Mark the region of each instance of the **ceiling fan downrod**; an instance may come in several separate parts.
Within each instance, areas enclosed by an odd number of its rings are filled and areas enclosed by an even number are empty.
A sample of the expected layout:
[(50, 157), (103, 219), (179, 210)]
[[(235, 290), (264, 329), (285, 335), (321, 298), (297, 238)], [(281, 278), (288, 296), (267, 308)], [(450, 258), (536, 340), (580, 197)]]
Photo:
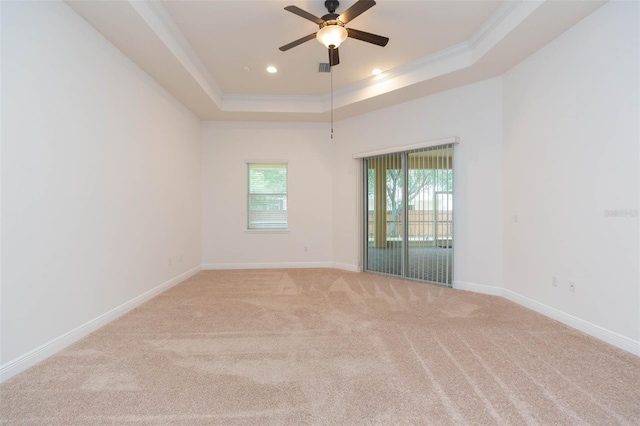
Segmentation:
[(326, 0), (324, 4), (330, 14), (336, 13), (335, 12), (339, 6), (339, 1), (337, 0)]

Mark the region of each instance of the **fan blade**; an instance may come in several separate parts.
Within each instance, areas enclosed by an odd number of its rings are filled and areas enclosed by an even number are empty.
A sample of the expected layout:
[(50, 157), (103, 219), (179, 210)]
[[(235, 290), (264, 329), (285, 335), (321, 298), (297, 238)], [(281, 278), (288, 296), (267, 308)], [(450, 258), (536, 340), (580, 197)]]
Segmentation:
[(334, 49), (329, 48), (329, 62), (330, 66), (334, 66), (339, 64), (339, 55), (338, 48), (332, 48)]
[(377, 3), (373, 0), (360, 0), (355, 3), (337, 18), (344, 24), (345, 24), (354, 19), (361, 14), (375, 5)]
[(279, 50), (284, 51), (286, 51), (303, 43), (312, 39), (316, 37), (316, 33), (315, 33), (308, 35), (292, 42), (283, 46), (279, 48)]
[(347, 27), (348, 37), (374, 44), (384, 47), (389, 42), (389, 38), (354, 29), (348, 28)]
[(284, 9), (301, 17), (311, 21), (319, 25), (323, 24), (325, 22), (321, 18), (317, 17), (310, 13), (296, 6), (291, 5), (293, 6), (288, 6), (284, 8)]

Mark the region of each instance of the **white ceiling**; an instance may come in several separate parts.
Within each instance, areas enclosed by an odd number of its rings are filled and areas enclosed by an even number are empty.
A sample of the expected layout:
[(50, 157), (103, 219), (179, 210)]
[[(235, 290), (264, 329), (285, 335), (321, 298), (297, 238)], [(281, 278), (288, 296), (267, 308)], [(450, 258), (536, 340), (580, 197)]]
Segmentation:
[[(288, 5), (295, 5), (317, 16), (327, 14), (323, 0), (260, 0), (100, 1), (68, 0), (69, 5), (115, 45), (202, 119), (219, 120), (326, 121), (331, 107), (331, 74), (318, 73), (318, 62), (328, 62), (327, 50), (314, 39), (283, 53), (278, 47), (317, 31), (317, 25), (283, 9)], [(546, 44), (600, 6), (605, 1), (573, 0), (522, 1), (518, 0), (452, 0), (426, 1), (378, 0), (376, 5), (345, 26), (391, 38), (385, 48), (348, 38), (340, 47), (340, 64), (333, 68), (333, 94), (334, 118), (341, 119), (501, 74)], [(355, 1), (341, 1), (337, 13), (345, 12)], [(279, 71), (275, 75), (265, 72), (268, 65), (275, 65)], [(375, 77), (371, 75), (372, 68), (380, 68), (384, 73)]]

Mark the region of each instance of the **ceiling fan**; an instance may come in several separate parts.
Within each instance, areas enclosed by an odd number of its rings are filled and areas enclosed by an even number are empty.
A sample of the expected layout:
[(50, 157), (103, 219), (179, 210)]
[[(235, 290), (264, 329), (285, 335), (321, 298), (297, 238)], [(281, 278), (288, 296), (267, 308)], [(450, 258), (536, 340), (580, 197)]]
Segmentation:
[(338, 46), (348, 37), (363, 41), (384, 47), (388, 43), (389, 38), (354, 29), (344, 27), (344, 25), (372, 7), (377, 3), (373, 0), (359, 0), (340, 15), (335, 12), (339, 5), (339, 1), (335, 0), (328, 0), (324, 3), (329, 13), (320, 18), (296, 6), (286, 6), (285, 10), (311, 21), (319, 26), (319, 31), (296, 40), (279, 48), (282, 51), (286, 51), (307, 41), (315, 38), (328, 49), (330, 66), (339, 65), (339, 57)]

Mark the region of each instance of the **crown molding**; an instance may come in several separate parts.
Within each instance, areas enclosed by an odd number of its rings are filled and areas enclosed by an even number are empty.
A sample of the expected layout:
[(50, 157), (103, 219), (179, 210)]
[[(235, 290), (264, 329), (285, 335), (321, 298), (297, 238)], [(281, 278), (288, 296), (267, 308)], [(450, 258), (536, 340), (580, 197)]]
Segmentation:
[(480, 27), (468, 40), (469, 45), (472, 46), (474, 62), (478, 60), (521, 23), (547, 0), (514, 0), (503, 2), (498, 8)]
[(137, 0), (129, 0), (129, 4), (139, 15), (189, 73), (216, 105), (221, 106), (224, 93), (200, 58), (185, 37), (162, 4), (158, 1), (145, 0), (141, 1)]
[[(428, 80), (472, 65), (471, 49), (467, 41), (413, 61), (378, 75), (342, 88), (334, 92), (334, 108), (342, 107)], [(329, 103), (329, 96), (325, 95), (325, 104)]]
[(516, 0), (514, 1), (505, 1), (470, 38), (466, 41), (403, 65), (384, 73), (369, 78), (340, 89), (334, 93), (334, 106), (339, 108), (415, 84), (471, 66), (521, 23), (546, 0)]
[[(333, 94), (333, 109), (344, 107), (472, 66), (547, 0), (507, 0), (464, 42), (400, 66), (376, 76), (373, 76), (337, 90)], [(329, 94), (317, 96), (279, 96), (225, 94), (172, 18), (160, 2), (148, 0), (139, 1), (129, 0), (130, 4), (217, 106), (223, 112), (323, 113), (331, 110), (331, 98)]]

